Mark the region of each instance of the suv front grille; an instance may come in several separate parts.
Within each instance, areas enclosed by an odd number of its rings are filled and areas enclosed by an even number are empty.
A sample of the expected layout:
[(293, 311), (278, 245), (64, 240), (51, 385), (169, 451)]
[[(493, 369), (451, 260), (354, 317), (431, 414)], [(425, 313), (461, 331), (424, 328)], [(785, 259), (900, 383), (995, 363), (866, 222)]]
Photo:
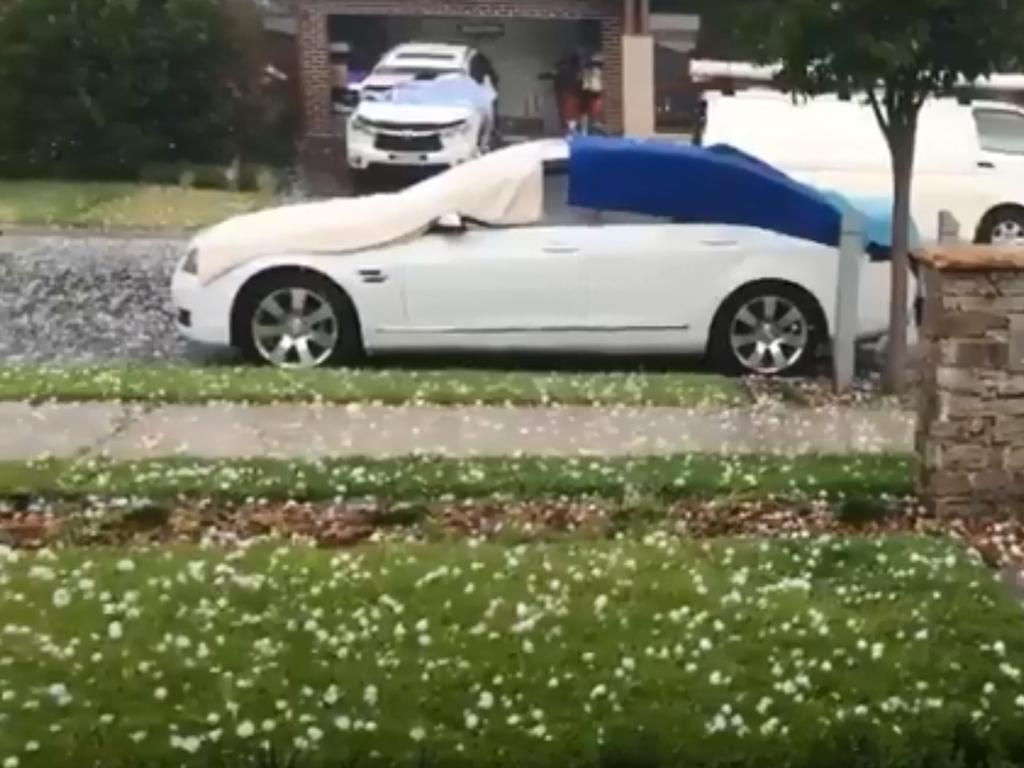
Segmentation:
[(462, 124), (463, 120), (441, 123), (402, 123), (387, 121), (380, 121), (370, 120), (363, 118), (363, 124), (373, 129), (381, 131), (401, 134), (409, 131), (430, 133), (444, 130), (456, 127)]
[(435, 152), (442, 150), (442, 143), (440, 137), (436, 134), (404, 135), (389, 134), (383, 133), (376, 136), (375, 145), (377, 149), (388, 151), (405, 152)]

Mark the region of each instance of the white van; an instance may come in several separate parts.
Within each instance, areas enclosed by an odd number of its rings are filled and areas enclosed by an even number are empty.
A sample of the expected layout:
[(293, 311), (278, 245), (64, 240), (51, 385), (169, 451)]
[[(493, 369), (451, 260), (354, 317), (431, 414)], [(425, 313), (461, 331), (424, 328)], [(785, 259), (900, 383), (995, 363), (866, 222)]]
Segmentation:
[[(961, 103), (952, 98), (928, 101), (922, 110), (916, 152), (912, 213), (925, 238), (937, 237), (939, 211), (948, 210), (959, 220), (963, 238), (985, 243), (1024, 241), (1024, 109), (1013, 104), (998, 102)], [(849, 195), (891, 196), (892, 179), (889, 152), (872, 108), (861, 99), (845, 100), (832, 95), (799, 100), (778, 91), (756, 88), (729, 94), (709, 91), (705, 96), (704, 121), (698, 140), (705, 144), (727, 143), (765, 160), (802, 181)]]

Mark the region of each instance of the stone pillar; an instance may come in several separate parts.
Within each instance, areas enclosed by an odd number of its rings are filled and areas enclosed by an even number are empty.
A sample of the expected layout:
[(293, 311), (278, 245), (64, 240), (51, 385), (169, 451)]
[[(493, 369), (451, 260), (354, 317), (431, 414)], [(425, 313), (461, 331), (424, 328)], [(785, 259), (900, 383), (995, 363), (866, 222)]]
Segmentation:
[(654, 40), (650, 34), (624, 35), (622, 42), (622, 105), (624, 133), (631, 136), (648, 137), (655, 135)]
[(981, 515), (1024, 511), (1024, 347), (1024, 248), (1008, 249), (960, 245), (938, 246), (918, 254), (924, 283), (923, 370), (919, 394), (917, 442), (919, 492), (932, 511), (939, 515)]

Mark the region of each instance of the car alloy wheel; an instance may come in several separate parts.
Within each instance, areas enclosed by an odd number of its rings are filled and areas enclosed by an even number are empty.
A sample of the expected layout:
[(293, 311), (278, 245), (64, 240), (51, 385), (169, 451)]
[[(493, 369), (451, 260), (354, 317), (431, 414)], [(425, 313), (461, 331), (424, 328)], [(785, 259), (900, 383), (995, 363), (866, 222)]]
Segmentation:
[(997, 245), (1015, 245), (1024, 243), (1024, 222), (1018, 219), (1013, 218), (1009, 218), (996, 222), (992, 227), (990, 237), (990, 243)]
[(271, 292), (258, 303), (252, 315), (251, 330), (253, 344), (260, 357), (275, 366), (285, 368), (313, 368), (324, 364), (334, 355), (341, 336), (339, 319), (328, 297), (321, 295), (316, 291), (302, 287), (288, 287)]
[(812, 336), (808, 320), (800, 306), (789, 298), (779, 295), (767, 294), (754, 297), (741, 304), (731, 320), (729, 327), (729, 345), (735, 360), (749, 373), (766, 376), (782, 374), (795, 369), (811, 352), (810, 348)]

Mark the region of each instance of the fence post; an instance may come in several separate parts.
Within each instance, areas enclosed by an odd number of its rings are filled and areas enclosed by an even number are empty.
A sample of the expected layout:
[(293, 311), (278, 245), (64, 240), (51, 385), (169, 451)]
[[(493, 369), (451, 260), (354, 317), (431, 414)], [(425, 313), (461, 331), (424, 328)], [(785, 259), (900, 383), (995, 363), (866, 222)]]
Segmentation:
[(957, 242), (960, 238), (960, 225), (958, 221), (951, 212), (943, 210), (939, 214), (939, 243)]
[[(960, 241), (960, 223), (951, 212), (944, 210), (938, 214), (938, 243), (943, 244), (956, 243)], [(910, 325), (908, 340), (913, 344), (917, 344), (920, 339), (920, 327), (923, 320), (923, 309), (925, 297), (924, 281), (918, 276), (916, 287), (914, 314), (915, 322)]]
[(835, 312), (835, 323), (832, 354), (834, 387), (838, 394), (850, 389), (855, 373), (856, 343), (859, 321), (859, 298), (861, 266), (864, 254), (864, 238), (863, 221), (858, 214), (848, 213), (843, 217), (839, 250)]

